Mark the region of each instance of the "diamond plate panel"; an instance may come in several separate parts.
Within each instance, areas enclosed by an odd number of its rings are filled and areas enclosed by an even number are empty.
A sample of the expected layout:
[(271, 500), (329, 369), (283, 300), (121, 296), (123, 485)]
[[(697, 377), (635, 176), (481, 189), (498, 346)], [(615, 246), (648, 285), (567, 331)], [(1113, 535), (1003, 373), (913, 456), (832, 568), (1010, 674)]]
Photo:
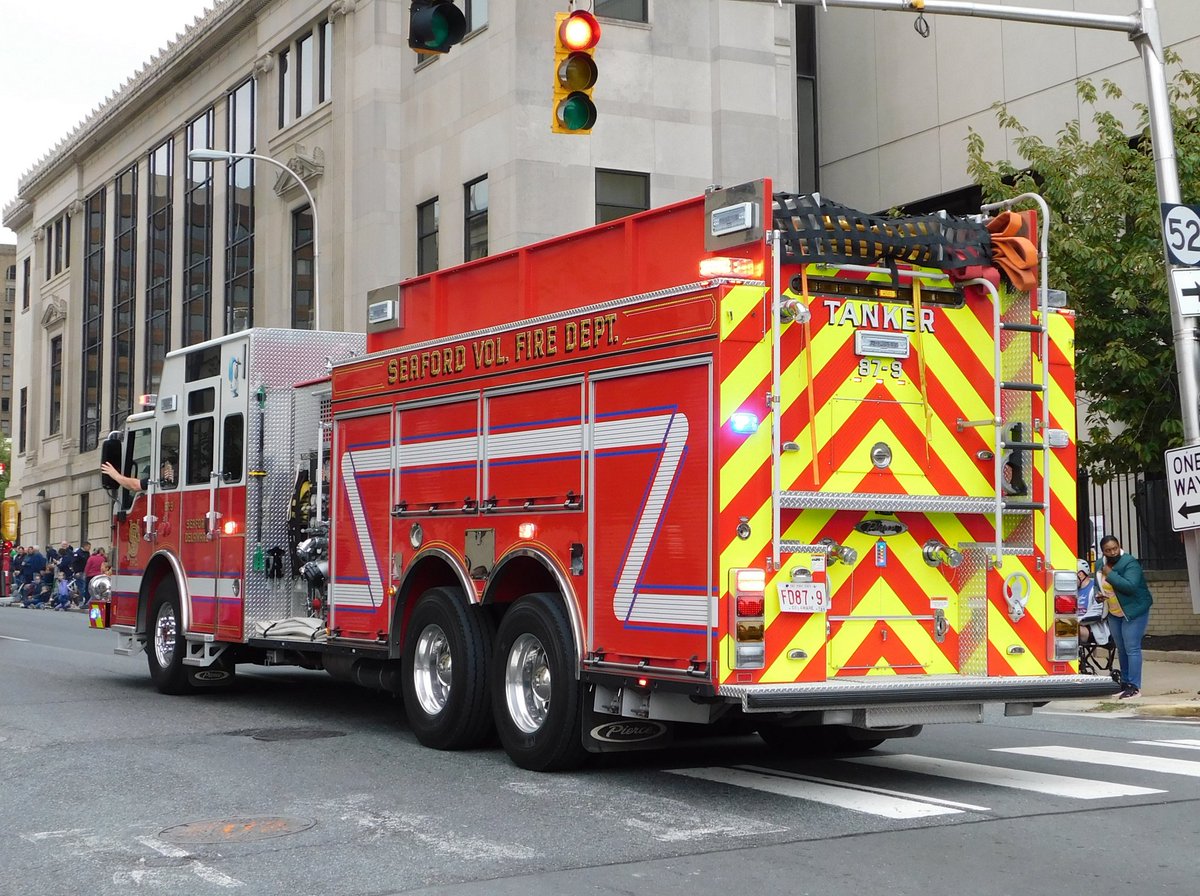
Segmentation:
[(987, 676), (987, 577), (989, 569), (989, 551), (983, 546), (958, 545), (964, 560), (958, 569), (960, 586), (958, 630), (959, 634), (959, 669), (963, 676)]
[[(261, 407), (252, 399), (248, 424), (248, 468), (265, 472), (247, 487), (247, 510), (244, 597), (245, 631), (250, 632), (254, 623), (305, 615), (303, 583), (290, 560), (291, 539), (289, 529), (297, 474), (304, 464), (314, 476), (318, 437), (329, 438), (328, 422), (330, 385), (325, 381), (299, 387), (294, 384), (326, 378), (329, 362), (360, 355), (365, 351), (365, 336), (356, 334), (270, 329), (249, 330), (248, 381), (253, 395), (262, 387), (266, 395)], [(282, 577), (268, 579), (262, 563), (254, 563), (259, 550), (265, 555), (275, 548), (282, 552)]]
[(780, 495), (780, 507), (787, 509), (873, 510), (884, 512), (910, 511), (919, 512), (967, 513), (987, 514), (995, 511), (995, 499), (990, 497), (921, 496), (917, 495), (783, 491)]

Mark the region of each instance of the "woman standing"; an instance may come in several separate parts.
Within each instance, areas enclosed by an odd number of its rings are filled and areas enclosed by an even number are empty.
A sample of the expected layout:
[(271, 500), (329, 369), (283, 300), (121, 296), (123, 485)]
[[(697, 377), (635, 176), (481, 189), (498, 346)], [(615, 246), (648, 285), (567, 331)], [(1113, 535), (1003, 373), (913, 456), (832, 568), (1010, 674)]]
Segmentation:
[(1107, 534), (1099, 544), (1105, 561), (1097, 574), (1101, 582), (1100, 586), (1108, 601), (1110, 630), (1116, 641), (1124, 690), (1119, 695), (1120, 700), (1141, 696), (1142, 670), (1142, 640), (1145, 634), (1153, 601), (1140, 564), (1132, 555), (1123, 551), (1117, 538)]

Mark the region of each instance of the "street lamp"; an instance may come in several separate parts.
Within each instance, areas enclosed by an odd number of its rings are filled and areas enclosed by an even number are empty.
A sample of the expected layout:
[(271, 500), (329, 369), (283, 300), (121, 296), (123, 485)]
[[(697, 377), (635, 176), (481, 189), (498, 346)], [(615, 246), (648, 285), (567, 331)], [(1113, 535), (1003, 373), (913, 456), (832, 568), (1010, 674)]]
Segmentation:
[(198, 148), (188, 151), (188, 159), (195, 162), (232, 161), (236, 159), (249, 159), (265, 162), (282, 170), (292, 177), (307, 197), (312, 214), (313, 230), (313, 310), (314, 330), (320, 330), (319, 271), (319, 231), (317, 211), (312, 193), (299, 175), (285, 164), (271, 157), (253, 153), (227, 151), (212, 149)]

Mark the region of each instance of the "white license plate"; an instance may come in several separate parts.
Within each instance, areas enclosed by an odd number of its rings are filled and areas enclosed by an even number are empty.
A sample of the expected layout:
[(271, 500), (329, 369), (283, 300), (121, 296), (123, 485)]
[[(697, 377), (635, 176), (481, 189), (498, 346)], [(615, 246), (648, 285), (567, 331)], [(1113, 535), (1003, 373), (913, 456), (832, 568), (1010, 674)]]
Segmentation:
[(777, 585), (781, 612), (803, 613), (826, 612), (829, 608), (829, 602), (826, 583), (822, 582), (812, 582), (802, 583), (784, 582)]

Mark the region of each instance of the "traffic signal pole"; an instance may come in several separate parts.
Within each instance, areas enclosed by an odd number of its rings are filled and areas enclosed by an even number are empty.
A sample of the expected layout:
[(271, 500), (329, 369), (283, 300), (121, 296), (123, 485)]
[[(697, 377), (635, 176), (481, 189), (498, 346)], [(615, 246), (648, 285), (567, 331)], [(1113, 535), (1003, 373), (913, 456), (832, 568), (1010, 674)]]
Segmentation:
[[(1181, 199), (1162, 41), (1156, 0), (1137, 0), (1137, 11), (1129, 15), (1096, 14), (1070, 10), (1045, 9), (947, 0), (741, 0), (748, 2), (905, 12), (917, 15), (963, 16), (1100, 30), (1124, 33), (1136, 45), (1143, 64), (1147, 86), (1149, 123), (1160, 204), (1178, 205)], [(1196, 336), (1196, 319), (1182, 314), (1180, 289), (1171, 273), (1178, 268), (1173, 265), (1164, 227), (1163, 242), (1181, 405), (1184, 445), (1200, 445), (1200, 348)], [(1200, 528), (1181, 532), (1184, 543), (1193, 612), (1200, 614)]]

